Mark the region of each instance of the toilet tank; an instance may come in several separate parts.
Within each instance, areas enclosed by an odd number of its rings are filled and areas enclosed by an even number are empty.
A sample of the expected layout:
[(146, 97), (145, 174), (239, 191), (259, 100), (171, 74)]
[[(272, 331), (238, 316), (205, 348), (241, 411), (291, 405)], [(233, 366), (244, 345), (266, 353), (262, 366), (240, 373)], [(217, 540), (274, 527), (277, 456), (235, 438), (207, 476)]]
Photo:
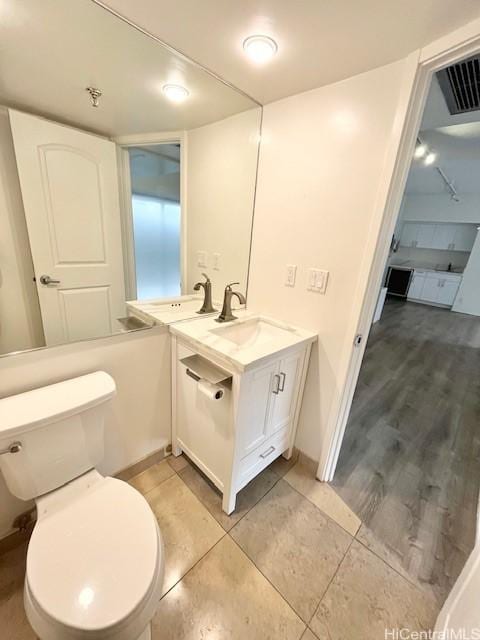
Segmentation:
[(109, 374), (99, 371), (16, 395), (0, 399), (0, 452), (8, 449), (19, 442), (18, 452), (0, 454), (0, 468), (10, 492), (22, 500), (32, 499), (55, 489), (95, 467), (103, 459), (104, 447), (104, 420), (107, 403), (116, 391), (115, 382)]

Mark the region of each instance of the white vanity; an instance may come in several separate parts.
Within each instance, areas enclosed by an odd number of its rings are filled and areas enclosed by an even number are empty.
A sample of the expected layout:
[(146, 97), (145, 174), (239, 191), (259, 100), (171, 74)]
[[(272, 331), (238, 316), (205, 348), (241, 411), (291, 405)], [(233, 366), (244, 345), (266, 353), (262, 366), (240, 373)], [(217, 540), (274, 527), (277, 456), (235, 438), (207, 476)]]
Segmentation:
[(241, 310), (238, 321), (222, 324), (217, 323), (214, 316), (171, 325), (172, 344), (172, 439), (174, 456), (185, 452), (216, 486), (223, 494), (223, 510), (229, 514), (234, 510), (237, 493), (278, 456), (291, 457), (311, 347), (317, 338), (316, 334)]

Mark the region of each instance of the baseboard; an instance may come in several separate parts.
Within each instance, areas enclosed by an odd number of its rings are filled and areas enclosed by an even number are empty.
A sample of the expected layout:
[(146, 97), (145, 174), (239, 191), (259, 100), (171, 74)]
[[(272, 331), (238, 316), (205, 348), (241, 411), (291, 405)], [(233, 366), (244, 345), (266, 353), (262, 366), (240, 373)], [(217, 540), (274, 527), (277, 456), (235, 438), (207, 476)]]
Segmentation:
[(113, 476), (117, 478), (126, 481), (141, 473), (153, 465), (161, 461), (171, 454), (165, 451), (170, 447), (166, 446), (152, 453), (133, 464), (123, 469)]

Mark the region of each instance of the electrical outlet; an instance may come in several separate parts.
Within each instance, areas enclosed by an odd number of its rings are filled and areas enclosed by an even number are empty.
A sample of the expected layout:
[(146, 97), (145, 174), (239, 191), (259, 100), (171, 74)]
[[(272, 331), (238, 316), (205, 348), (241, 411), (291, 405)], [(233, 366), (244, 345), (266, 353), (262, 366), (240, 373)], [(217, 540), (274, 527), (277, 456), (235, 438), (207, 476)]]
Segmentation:
[(295, 286), (297, 265), (287, 265), (286, 274), (285, 286), (293, 287)]
[(220, 270), (220, 254), (218, 253), (213, 253), (213, 264), (212, 266), (214, 270)]
[(327, 271), (314, 268), (309, 269), (308, 282), (308, 290), (323, 294), (327, 293), (326, 292), (327, 284), (328, 280), (329, 272)]
[(197, 254), (197, 266), (199, 267), (206, 268), (207, 266), (207, 253), (204, 251), (198, 251)]

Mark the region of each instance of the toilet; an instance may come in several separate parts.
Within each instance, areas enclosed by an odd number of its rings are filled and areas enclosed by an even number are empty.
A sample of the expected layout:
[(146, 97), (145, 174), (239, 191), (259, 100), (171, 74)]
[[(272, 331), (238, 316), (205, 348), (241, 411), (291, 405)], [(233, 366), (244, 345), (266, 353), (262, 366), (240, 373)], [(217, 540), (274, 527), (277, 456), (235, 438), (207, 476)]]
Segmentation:
[(35, 499), (38, 515), (28, 547), (24, 593), (25, 610), (30, 624), (40, 640), (75, 640), (80, 639), (150, 640), (150, 624), (161, 596), (164, 573), (164, 553), (162, 537), (154, 514), (142, 495), (125, 482), (101, 475), (96, 468), (103, 458), (105, 412), (116, 389), (114, 380), (106, 372), (96, 372), (0, 400), (0, 468), (10, 492), (22, 500)]

